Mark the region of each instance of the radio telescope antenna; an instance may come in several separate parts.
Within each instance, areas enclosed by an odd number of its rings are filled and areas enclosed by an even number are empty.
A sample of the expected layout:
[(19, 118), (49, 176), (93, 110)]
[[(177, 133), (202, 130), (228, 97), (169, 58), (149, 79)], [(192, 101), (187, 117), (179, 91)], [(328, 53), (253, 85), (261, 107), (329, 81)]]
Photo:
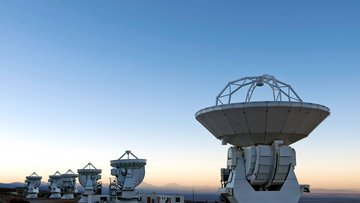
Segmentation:
[(94, 195), (97, 187), (99, 185), (98, 180), (101, 179), (101, 175), (99, 174), (103, 171), (101, 169), (97, 169), (92, 163), (88, 163), (83, 169), (79, 169), (77, 170), (79, 175), (79, 183), (85, 188), (85, 192), (82, 195), (82, 197), (79, 202), (89, 203), (91, 202), (95, 202), (95, 200), (93, 200), (89, 201), (89, 196)]
[(75, 174), (70, 168), (65, 174), (61, 174), (62, 180), (62, 191), (63, 195), (61, 199), (74, 199), (74, 193), (77, 193), (76, 180), (76, 179), (78, 176), (78, 174)]
[(61, 174), (57, 171), (52, 175), (50, 175), (48, 181), (50, 184), (50, 192), (51, 194), (49, 198), (54, 199), (60, 199), (61, 197), (61, 192), (62, 182), (61, 178), (62, 178)]
[[(111, 160), (110, 164), (114, 168), (111, 171), (111, 175), (113, 175), (117, 178), (117, 183), (120, 187), (119, 195), (121, 199), (126, 200), (135, 200), (139, 198), (136, 194), (135, 187), (139, 185), (143, 180), (145, 175), (145, 171), (146, 159), (140, 159), (135, 156), (130, 150), (127, 150), (119, 159), (115, 160)], [(129, 158), (131, 154), (132, 158)]]
[(26, 178), (25, 182), (27, 185), (27, 194), (26, 198), (38, 198), (39, 188), (39, 187), (41, 183), (42, 176), (38, 176), (34, 171), (30, 176), (26, 176)]
[[(309, 191), (309, 185), (299, 186), (294, 171), (296, 163), (295, 151), (290, 145), (308, 136), (330, 113), (329, 108), (318, 104), (303, 102), (290, 85), (280, 81), (269, 75), (262, 75), (253, 77), (246, 77), (228, 83), (216, 98), (215, 106), (202, 109), (195, 114), (197, 120), (211, 133), (224, 144), (228, 143), (234, 146), (229, 148), (227, 158), (227, 168), (221, 169), (221, 180), (222, 186), (219, 190), (222, 196), (232, 203), (266, 202), (271, 203), (297, 203), (303, 191)], [(263, 101), (251, 101), (255, 89), (263, 86), (269, 86), (272, 91), (273, 98)], [(242, 88), (246, 90), (245, 99), (238, 103), (234, 102), (234, 96)]]

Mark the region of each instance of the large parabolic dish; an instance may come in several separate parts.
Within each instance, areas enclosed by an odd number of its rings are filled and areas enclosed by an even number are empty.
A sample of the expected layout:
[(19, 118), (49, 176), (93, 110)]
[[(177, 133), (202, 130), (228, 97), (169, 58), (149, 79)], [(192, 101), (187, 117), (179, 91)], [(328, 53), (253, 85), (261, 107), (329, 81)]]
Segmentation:
[[(216, 105), (200, 110), (196, 114), (196, 119), (217, 138), (227, 143), (240, 147), (263, 144), (270, 145), (276, 140), (283, 140), (285, 145), (289, 145), (306, 137), (330, 114), (329, 108), (318, 104), (303, 102), (291, 87), (291, 86), (276, 79), (270, 75), (264, 75), (253, 77), (246, 77), (228, 83), (216, 98)], [(267, 85), (272, 91), (273, 98), (269, 101), (251, 101), (255, 89)], [(233, 102), (236, 93), (240, 93), (239, 89), (249, 88), (245, 92), (245, 99), (241, 102)]]

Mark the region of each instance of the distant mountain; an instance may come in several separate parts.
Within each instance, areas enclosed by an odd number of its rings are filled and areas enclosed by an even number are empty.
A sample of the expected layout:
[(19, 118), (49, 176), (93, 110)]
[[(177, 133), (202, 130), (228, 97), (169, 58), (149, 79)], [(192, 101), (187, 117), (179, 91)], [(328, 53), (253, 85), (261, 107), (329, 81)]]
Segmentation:
[(138, 187), (145, 188), (155, 188), (158, 187), (152, 184), (150, 184), (146, 182), (142, 182)]
[(18, 182), (14, 182), (12, 183), (0, 183), (0, 188), (11, 188), (20, 187), (24, 187), (27, 186), (23, 183)]
[(218, 192), (216, 187), (206, 186), (207, 185), (199, 186), (186, 186), (180, 185), (176, 183), (171, 183), (161, 186), (157, 186), (144, 182), (138, 187), (139, 192), (140, 191), (148, 192), (167, 193), (214, 193)]
[(319, 188), (315, 188), (310, 190), (312, 191), (310, 192), (315, 193), (330, 193), (334, 194), (341, 193), (351, 193), (360, 194), (360, 190), (344, 189), (329, 189)]
[(177, 194), (184, 195), (185, 199), (186, 200), (207, 201), (218, 201), (219, 199), (219, 194), (217, 193), (217, 189), (216, 187), (204, 186), (186, 186), (180, 185), (176, 183), (170, 183), (165, 185), (159, 186), (157, 186), (144, 182), (142, 184), (137, 187), (137, 191), (141, 193), (147, 193), (168, 194)]

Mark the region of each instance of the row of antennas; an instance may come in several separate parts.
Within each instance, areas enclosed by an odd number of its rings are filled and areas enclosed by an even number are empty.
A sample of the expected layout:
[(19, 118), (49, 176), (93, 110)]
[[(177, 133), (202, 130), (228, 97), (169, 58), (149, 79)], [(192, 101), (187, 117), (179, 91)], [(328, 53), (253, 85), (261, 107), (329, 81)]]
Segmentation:
[(247, 94), (246, 92), (245, 102), (250, 102), (253, 94), (256, 87), (260, 87), (265, 85), (269, 86), (272, 90), (273, 96), (273, 101), (289, 101), (289, 102), (293, 101), (302, 102), (301, 98), (297, 94), (292, 88), (291, 86), (285, 83), (278, 80), (272, 75), (264, 74), (265, 75), (250, 77), (245, 77), (237, 80), (231, 81), (224, 87), (220, 93), (216, 98), (216, 105), (230, 104), (235, 93), (239, 91), (242, 88), (248, 87)]

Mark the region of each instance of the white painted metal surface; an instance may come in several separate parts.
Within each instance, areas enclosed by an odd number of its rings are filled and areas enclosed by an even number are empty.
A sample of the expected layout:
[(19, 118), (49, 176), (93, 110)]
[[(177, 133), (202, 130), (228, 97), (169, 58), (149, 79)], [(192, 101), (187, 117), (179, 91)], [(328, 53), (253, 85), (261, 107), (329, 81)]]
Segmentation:
[(27, 185), (27, 194), (26, 198), (38, 198), (39, 189), (39, 185), (40, 187), (42, 177), (37, 175), (34, 171), (30, 176), (26, 176), (26, 178), (25, 182)]
[(97, 188), (101, 184), (97, 181), (101, 179), (101, 175), (99, 174), (103, 171), (100, 169), (98, 169), (90, 163), (88, 163), (84, 168), (80, 169), (77, 170), (79, 175), (78, 180), (79, 178), (79, 183), (85, 188), (85, 192), (83, 193), (81, 198), (78, 202), (87, 203), (87, 202), (91, 203), (96, 201), (96, 199), (91, 197), (95, 194), (96, 187)]
[[(228, 165), (229, 175), (226, 183), (223, 187), (219, 189), (222, 195), (227, 200), (223, 200), (224, 202), (239, 203), (297, 203), (301, 195), (301, 189), (299, 184), (294, 173), (294, 166), (292, 163), (289, 167), (289, 170), (283, 183), (280, 187), (275, 185), (272, 189), (271, 186), (267, 187), (259, 187), (259, 185), (252, 185), (247, 175), (245, 170), (246, 166), (245, 165), (246, 161), (243, 155), (243, 150), (236, 147), (232, 147), (228, 150), (232, 151), (230, 159), (236, 165)], [(261, 160), (261, 164), (266, 165), (268, 160), (265, 159)], [(269, 174), (260, 174), (267, 176), (262, 180), (268, 180)], [(231, 159), (237, 159), (235, 161)]]
[[(309, 185), (299, 186), (294, 171), (296, 160), (295, 151), (289, 145), (306, 137), (330, 114), (330, 110), (324, 106), (316, 104), (303, 102), (290, 85), (282, 82), (269, 75), (261, 75), (263, 76), (247, 77), (229, 82), (216, 98), (216, 106), (209, 107), (196, 112), (196, 119), (218, 139), (224, 144), (228, 143), (234, 146), (229, 148), (227, 160), (227, 168), (221, 169), (221, 186), (220, 190), (223, 202), (238, 203), (297, 203), (303, 191), (309, 191)], [(273, 98), (269, 101), (251, 101), (255, 88), (268, 85), (272, 91)], [(233, 103), (233, 98), (240, 98), (235, 96), (241, 88), (246, 88), (244, 102)]]
[(54, 199), (60, 199), (61, 197), (61, 192), (62, 182), (61, 177), (62, 177), (58, 170), (52, 175), (50, 175), (48, 181), (50, 184), (50, 192), (51, 194), (49, 198)]
[(62, 186), (61, 190), (62, 190), (63, 195), (62, 195), (61, 199), (74, 199), (74, 193), (76, 193), (78, 192), (76, 184), (76, 179), (78, 176), (78, 174), (75, 174), (70, 168), (65, 174), (61, 174)]
[(201, 110), (196, 113), (196, 119), (217, 138), (235, 146), (241, 147), (262, 144), (270, 145), (276, 140), (283, 140), (285, 144), (289, 145), (302, 139), (308, 136), (316, 127), (320, 123), (329, 115), (330, 111), (327, 107), (316, 104), (301, 102), (282, 102), (267, 101), (263, 102), (251, 102), (228, 104), (209, 107)]
[[(129, 200), (133, 199), (137, 199), (140, 197), (136, 194), (135, 187), (138, 186), (143, 180), (145, 175), (145, 171), (146, 159), (139, 159), (129, 150), (122, 155), (119, 159), (111, 161), (111, 165), (114, 169), (111, 169), (111, 175), (114, 175), (117, 179), (117, 183), (120, 187), (120, 191), (118, 193), (120, 198)], [(130, 154), (132, 157), (134, 158), (130, 158)]]

